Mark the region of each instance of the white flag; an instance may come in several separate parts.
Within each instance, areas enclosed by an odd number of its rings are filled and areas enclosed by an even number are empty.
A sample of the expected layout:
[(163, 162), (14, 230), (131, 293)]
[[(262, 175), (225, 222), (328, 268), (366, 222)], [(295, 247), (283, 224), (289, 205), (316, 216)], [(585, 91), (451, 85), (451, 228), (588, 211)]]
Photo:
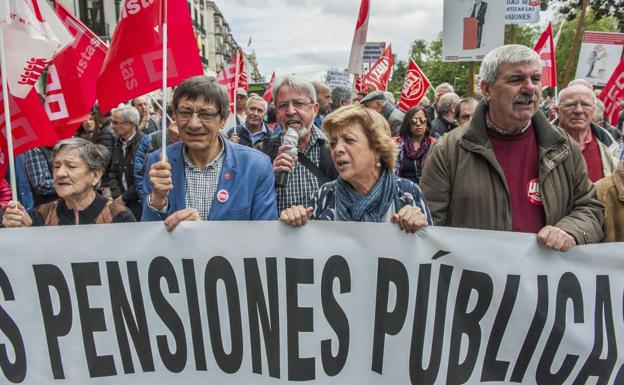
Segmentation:
[(356, 25), (356, 27), (352, 44), (348, 68), (349, 73), (356, 74), (362, 72), (362, 66), (364, 49), (367, 38), (367, 34), (369, 15), (370, 7), (369, 9), (370, 0), (362, 0)]
[(45, 0), (8, 0), (9, 8), (6, 8), (7, 1), (3, 1), (0, 10), (0, 27), (4, 36), (6, 52), (1, 53), (5, 55), (7, 66), (7, 79), (12, 96), (24, 99), (28, 94), (56, 52), (72, 42), (72, 37)]

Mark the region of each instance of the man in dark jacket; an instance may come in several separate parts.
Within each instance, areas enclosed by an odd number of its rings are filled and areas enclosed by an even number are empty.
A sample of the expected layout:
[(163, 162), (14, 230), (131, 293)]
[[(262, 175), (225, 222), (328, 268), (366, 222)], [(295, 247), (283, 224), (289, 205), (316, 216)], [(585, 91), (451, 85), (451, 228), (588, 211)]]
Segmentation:
[(420, 183), (436, 225), (531, 233), (537, 234), (538, 242), (555, 250), (566, 251), (575, 245), (600, 242), (603, 237), (602, 225), (604, 218), (602, 205), (597, 201), (595, 188), (588, 178), (585, 163), (579, 148), (563, 131), (549, 123), (538, 108), (541, 91), (541, 62), (538, 54), (523, 45), (507, 45), (492, 50), (483, 60), (480, 71), (481, 83), (484, 99), (477, 108), (470, 122), (450, 132), (430, 150)]
[(141, 218), (142, 206), (134, 181), (134, 176), (133, 169), (136, 151), (142, 137), (142, 133), (138, 129), (140, 121), (140, 115), (136, 108), (132, 107), (123, 107), (113, 110), (111, 123), (117, 137), (113, 144), (113, 148), (110, 166), (108, 172), (112, 196), (117, 204), (123, 204), (131, 210), (136, 218)]
[(227, 136), (232, 142), (263, 151), (264, 143), (273, 136), (273, 131), (264, 123), (264, 119), (267, 109), (267, 103), (261, 96), (253, 95), (247, 99), (246, 104), (245, 115), (246, 119), (245, 123), (229, 130)]

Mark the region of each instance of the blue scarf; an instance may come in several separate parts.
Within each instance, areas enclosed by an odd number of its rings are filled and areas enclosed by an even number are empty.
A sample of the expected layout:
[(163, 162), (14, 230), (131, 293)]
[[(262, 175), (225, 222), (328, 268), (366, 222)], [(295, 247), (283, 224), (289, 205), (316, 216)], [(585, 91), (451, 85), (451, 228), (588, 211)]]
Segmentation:
[(336, 194), (336, 207), (337, 213), (340, 219), (345, 221), (364, 222), (381, 222), (388, 209), (395, 198), (396, 192), (396, 178), (394, 174), (383, 168), (379, 179), (368, 193), (363, 196), (359, 195), (355, 189), (348, 183), (339, 178), (337, 179)]

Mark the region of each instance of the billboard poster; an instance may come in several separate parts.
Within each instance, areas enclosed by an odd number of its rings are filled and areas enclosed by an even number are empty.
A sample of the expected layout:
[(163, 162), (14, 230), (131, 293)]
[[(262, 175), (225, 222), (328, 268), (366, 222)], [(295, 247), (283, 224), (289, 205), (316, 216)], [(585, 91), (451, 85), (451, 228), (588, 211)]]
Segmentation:
[(623, 56), (624, 46), (624, 33), (596, 32), (589, 31), (584, 33), (583, 41), (579, 55), (579, 59), (575, 79), (585, 78), (596, 86), (604, 86), (607, 82), (620, 62)]
[(493, 49), (504, 44), (504, 37), (505, 15), (507, 5), (505, 1), (461, 0), (444, 0), (443, 33), (442, 60), (451, 62), (462, 61), (480, 61), (489, 52)]

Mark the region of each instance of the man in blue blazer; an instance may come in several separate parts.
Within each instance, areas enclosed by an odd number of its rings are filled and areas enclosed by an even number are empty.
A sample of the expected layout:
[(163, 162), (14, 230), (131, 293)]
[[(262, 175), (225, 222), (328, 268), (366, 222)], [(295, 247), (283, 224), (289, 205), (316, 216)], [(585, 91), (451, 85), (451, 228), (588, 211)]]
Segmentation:
[(146, 176), (144, 180), (144, 190), (148, 194), (144, 204), (143, 221), (164, 220), (169, 232), (183, 220), (277, 220), (277, 209), (275, 200), (274, 177), (269, 157), (256, 150), (232, 143), (218, 134), (224, 126), (229, 113), (229, 98), (226, 90), (211, 78), (203, 76), (188, 78), (175, 91), (172, 102), (176, 121), (182, 141), (168, 146), (166, 152), (166, 160), (162, 159), (160, 149), (150, 156), (146, 165)]

